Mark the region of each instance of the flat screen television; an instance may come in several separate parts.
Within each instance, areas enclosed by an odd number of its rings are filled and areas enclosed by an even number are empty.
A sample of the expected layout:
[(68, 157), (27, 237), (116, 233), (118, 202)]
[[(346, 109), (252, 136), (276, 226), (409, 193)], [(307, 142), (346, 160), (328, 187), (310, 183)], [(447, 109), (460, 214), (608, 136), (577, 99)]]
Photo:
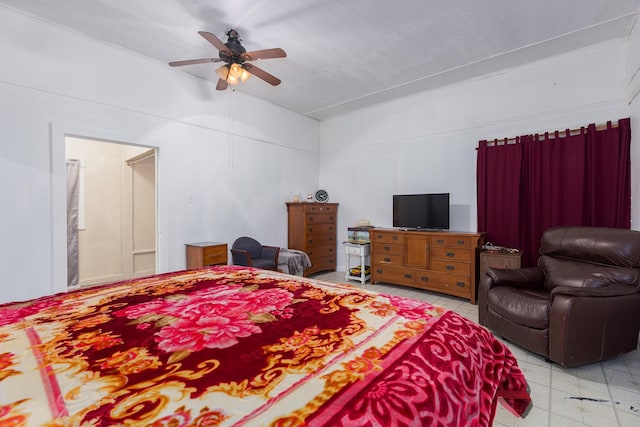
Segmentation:
[(418, 229), (441, 230), (449, 229), (449, 214), (450, 210), (449, 199), (449, 193), (433, 193), (429, 194), (393, 195), (393, 227), (412, 229)]

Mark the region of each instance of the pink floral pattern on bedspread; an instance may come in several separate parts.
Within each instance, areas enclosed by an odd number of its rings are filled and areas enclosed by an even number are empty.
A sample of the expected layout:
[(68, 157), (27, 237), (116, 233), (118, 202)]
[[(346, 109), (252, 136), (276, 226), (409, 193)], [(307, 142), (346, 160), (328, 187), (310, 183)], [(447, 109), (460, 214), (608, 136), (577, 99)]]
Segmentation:
[(509, 350), (482, 327), (446, 309), (420, 301), (381, 294), (352, 287), (242, 267), (230, 266), (172, 273), (0, 306), (0, 425), (150, 426), (220, 426), (253, 425), (292, 426), (490, 426), (499, 398), (516, 416), (524, 414), (530, 402), (526, 382)]

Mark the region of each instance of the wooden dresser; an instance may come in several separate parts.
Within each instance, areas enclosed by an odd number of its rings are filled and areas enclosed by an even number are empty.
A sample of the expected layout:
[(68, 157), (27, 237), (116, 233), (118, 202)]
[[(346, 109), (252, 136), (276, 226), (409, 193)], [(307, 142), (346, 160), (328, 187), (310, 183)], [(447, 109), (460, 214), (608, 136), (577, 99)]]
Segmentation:
[(471, 303), (476, 304), (478, 277), (478, 255), (484, 242), (484, 234), (440, 231), (402, 231), (395, 229), (385, 229), (375, 228), (370, 231), (371, 249), (371, 283), (382, 282), (409, 286), (453, 295), (469, 299)]
[(288, 216), (288, 248), (304, 251), (310, 258), (312, 266), (304, 271), (305, 276), (321, 271), (335, 271), (336, 267), (337, 239), (337, 215), (338, 203), (288, 202), (287, 206)]

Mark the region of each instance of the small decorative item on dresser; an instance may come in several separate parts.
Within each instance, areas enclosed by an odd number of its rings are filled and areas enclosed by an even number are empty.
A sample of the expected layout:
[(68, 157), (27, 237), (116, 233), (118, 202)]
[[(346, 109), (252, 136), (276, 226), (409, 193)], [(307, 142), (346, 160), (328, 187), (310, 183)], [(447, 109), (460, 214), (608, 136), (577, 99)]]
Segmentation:
[(328, 193), (326, 190), (320, 189), (318, 190), (317, 190), (314, 196), (316, 202), (322, 203), (326, 203), (328, 201), (329, 197)]

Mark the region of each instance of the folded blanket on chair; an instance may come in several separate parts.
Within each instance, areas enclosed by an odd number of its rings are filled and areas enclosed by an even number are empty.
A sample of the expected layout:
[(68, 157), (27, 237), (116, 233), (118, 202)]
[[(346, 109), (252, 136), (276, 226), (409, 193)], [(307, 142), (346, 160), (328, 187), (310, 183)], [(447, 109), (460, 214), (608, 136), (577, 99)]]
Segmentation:
[(309, 267), (312, 265), (309, 257), (304, 251), (285, 248), (281, 248), (279, 253), (278, 266), (283, 272), (294, 275), (301, 276), (303, 275), (304, 269)]

